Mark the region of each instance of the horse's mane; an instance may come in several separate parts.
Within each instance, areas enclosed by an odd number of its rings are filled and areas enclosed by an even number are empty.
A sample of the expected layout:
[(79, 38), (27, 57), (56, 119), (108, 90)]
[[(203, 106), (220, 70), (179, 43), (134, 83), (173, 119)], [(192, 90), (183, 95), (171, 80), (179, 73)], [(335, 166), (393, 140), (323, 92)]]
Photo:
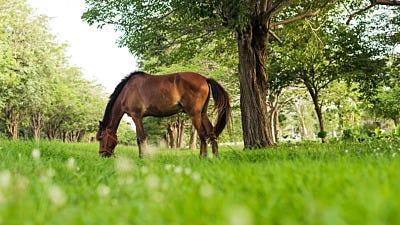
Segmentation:
[(144, 72), (140, 71), (136, 71), (131, 73), (121, 80), (121, 81), (116, 87), (114, 91), (110, 96), (109, 101), (106, 107), (102, 122), (103, 125), (107, 125), (110, 119), (110, 117), (111, 111), (115, 103), (117, 98), (121, 92), (124, 87), (131, 77), (144, 74)]

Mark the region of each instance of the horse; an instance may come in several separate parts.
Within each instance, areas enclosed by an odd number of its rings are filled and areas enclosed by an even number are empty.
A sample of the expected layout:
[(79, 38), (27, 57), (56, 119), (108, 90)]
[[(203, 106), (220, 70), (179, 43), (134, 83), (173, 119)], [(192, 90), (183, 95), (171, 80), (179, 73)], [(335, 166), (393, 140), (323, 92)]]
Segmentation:
[[(136, 132), (139, 155), (140, 159), (144, 156), (147, 144), (145, 132), (143, 126), (143, 118), (148, 116), (159, 117), (164, 117), (171, 116), (180, 112), (186, 113), (190, 118), (193, 125), (198, 132), (200, 143), (200, 156), (207, 156), (207, 139), (210, 140), (212, 151), (215, 156), (218, 156), (218, 148), (217, 139), (227, 124), (231, 115), (231, 108), (229, 100), (229, 96), (222, 86), (215, 80), (193, 72), (184, 72), (161, 75), (153, 75), (140, 71), (135, 71), (126, 76), (115, 88), (108, 101), (102, 121), (99, 121), (98, 131), (95, 138), (100, 142), (99, 154), (104, 157), (109, 157), (114, 154), (114, 150), (118, 143), (117, 130), (123, 115), (126, 114), (131, 117), (136, 127)], [(217, 112), (217, 120), (214, 128), (207, 115), (207, 112), (210, 95), (212, 95), (214, 102), (214, 108)]]

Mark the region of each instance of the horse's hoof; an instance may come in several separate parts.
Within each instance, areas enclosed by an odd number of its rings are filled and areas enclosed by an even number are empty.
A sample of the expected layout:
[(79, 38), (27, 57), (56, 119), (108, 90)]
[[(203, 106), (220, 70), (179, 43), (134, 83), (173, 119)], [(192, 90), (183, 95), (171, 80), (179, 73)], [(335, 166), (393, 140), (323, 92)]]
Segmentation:
[(104, 158), (109, 158), (111, 155), (107, 153), (100, 153), (100, 156)]

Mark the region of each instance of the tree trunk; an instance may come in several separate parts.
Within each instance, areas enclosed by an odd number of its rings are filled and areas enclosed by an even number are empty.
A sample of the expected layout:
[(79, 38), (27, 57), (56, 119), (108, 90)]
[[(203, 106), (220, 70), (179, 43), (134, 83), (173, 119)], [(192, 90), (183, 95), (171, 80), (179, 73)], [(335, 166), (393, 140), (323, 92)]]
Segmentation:
[(275, 143), (277, 143), (279, 139), (279, 110), (278, 106), (279, 102), (279, 96), (278, 94), (274, 94), (271, 92), (270, 94), (269, 92), (268, 102), (269, 108), (268, 106), (270, 121), (270, 123), (272, 134), (273, 139)]
[(38, 113), (33, 113), (33, 115), (31, 117), (30, 123), (30, 127), (33, 133), (35, 141), (39, 141), (40, 137), (41, 130), (43, 119), (43, 115), (41, 113), (37, 112)]
[[(321, 134), (326, 133), (325, 129), (325, 125), (323, 117), (321, 104), (319, 104), (319, 98), (318, 93), (317, 91), (313, 91), (309, 89), (310, 94), (312, 99), (317, 116), (319, 124), (320, 131), (318, 132)], [(327, 140), (324, 134), (322, 137), (320, 137), (323, 143), (325, 143)]]
[(180, 120), (178, 124), (179, 124), (178, 131), (179, 136), (178, 137), (178, 148), (183, 148), (184, 142), (184, 134), (185, 120), (181, 119), (183, 120)]
[(300, 128), (300, 132), (303, 139), (305, 138), (309, 138), (309, 136), (305, 120), (305, 118), (301, 105), (301, 103), (297, 102), (296, 101), (293, 105), (293, 106), (296, 111), (298, 118), (299, 116)]
[(269, 118), (268, 117), (267, 103), (268, 77), (266, 71), (265, 60), (266, 62), (266, 48), (268, 36), (268, 23), (258, 21), (254, 19), (246, 30), (237, 34), (239, 58), (239, 71), (240, 93), (240, 103), (242, 118), (242, 127), (244, 143), (244, 148), (259, 148), (273, 146), (276, 144), (273, 137)]
[(192, 150), (196, 150), (197, 134), (197, 132), (194, 126), (192, 124), (191, 129), (190, 136), (189, 145), (189, 149)]
[(271, 120), (273, 132), (274, 141), (277, 143), (279, 141), (280, 137), (280, 131), (279, 116), (279, 112), (278, 108), (274, 108), (274, 110), (272, 112), (272, 116)]
[(175, 149), (177, 145), (178, 131), (178, 127), (176, 123), (177, 122), (168, 122), (168, 143), (169, 141), (168, 145), (171, 149)]
[(7, 127), (7, 129), (9, 136), (12, 140), (16, 140), (18, 139), (19, 125), (20, 115), (19, 113), (15, 113), (14, 115), (13, 111), (9, 111), (7, 117), (8, 122)]

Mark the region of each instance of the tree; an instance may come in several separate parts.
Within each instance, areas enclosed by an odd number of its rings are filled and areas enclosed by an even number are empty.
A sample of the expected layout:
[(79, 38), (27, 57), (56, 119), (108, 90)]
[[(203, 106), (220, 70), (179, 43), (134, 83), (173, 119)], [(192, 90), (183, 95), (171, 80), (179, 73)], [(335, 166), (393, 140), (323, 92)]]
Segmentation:
[(57, 138), (76, 141), (81, 139), (85, 133), (94, 132), (97, 127), (97, 121), (102, 115), (102, 107), (105, 101), (102, 89), (97, 85), (90, 81), (83, 79), (82, 74), (78, 68), (70, 67), (65, 54), (66, 45), (57, 43), (54, 36), (49, 33), (47, 26), (47, 17), (35, 15), (33, 11), (27, 4), (25, 0), (0, 0), (0, 124), (1, 132), (13, 139), (17, 139), (22, 132), (26, 138), (33, 138), (37, 140), (45, 133), (51, 139)]
[(29, 106), (34, 98), (40, 94), (32, 90), (33, 86), (39, 84), (38, 80), (42, 78), (41, 68), (37, 66), (37, 60), (41, 55), (49, 56), (46, 52), (50, 45), (48, 41), (51, 37), (47, 31), (45, 17), (34, 17), (30, 8), (26, 6), (26, 2), (22, 0), (13, 1), (7, 0), (1, 0), (0, 5), (0, 44), (0, 105), (1, 114), (0, 117), (0, 122), (6, 124), (8, 136), (17, 140), (21, 123), (28, 123), (29, 119), (26, 115)]
[(145, 58), (158, 57), (164, 64), (179, 60), (185, 60), (209, 42), (219, 43), (224, 42), (230, 44), (227, 46), (237, 46), (240, 90), (240, 103), (244, 144), (246, 148), (264, 147), (275, 145), (268, 116), (266, 98), (268, 90), (268, 77), (266, 69), (267, 48), (270, 35), (278, 39), (274, 34), (273, 29), (288, 23), (318, 14), (321, 10), (331, 5), (334, 0), (317, 1), (275, 0), (202, 0), (193, 2), (188, 0), (154, 1), (141, 0), (129, 1), (114, 1), (86, 0), (89, 9), (82, 16), (90, 24), (96, 24), (101, 27), (107, 24), (113, 25), (123, 33), (119, 41), (120, 44), (128, 47), (132, 53)]
[(376, 115), (383, 118), (392, 120), (397, 127), (400, 123), (400, 87), (399, 83), (400, 79), (400, 52), (392, 56), (388, 61), (387, 65), (388, 69), (387, 71), (390, 78), (386, 81), (386, 85), (380, 88), (377, 94), (369, 99), (369, 107), (372, 112)]

